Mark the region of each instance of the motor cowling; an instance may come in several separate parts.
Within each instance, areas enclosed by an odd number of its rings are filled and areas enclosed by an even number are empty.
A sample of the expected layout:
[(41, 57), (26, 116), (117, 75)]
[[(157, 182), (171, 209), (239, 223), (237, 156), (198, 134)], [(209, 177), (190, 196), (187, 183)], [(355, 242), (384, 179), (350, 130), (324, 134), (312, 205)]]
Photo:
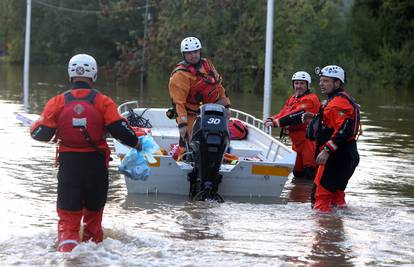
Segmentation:
[(225, 106), (214, 104), (205, 104), (200, 107), (200, 112), (193, 126), (193, 133), (190, 145), (194, 162), (194, 169), (190, 176), (192, 198), (196, 200), (214, 199), (219, 200), (223, 200), (218, 194), (218, 187), (222, 177), (219, 173), (224, 154), (229, 144), (229, 135), (227, 113)]

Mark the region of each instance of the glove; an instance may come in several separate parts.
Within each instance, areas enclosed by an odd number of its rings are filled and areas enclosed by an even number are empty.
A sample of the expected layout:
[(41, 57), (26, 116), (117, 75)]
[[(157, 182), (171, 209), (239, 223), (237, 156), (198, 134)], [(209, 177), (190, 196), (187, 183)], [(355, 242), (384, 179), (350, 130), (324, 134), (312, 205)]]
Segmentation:
[(263, 122), (266, 128), (269, 127), (274, 127), (273, 118), (268, 118), (263, 121)]
[(304, 123), (308, 124), (315, 116), (316, 115), (310, 112), (305, 112), (307, 113), (303, 113), (301, 117), (303, 123)]
[(185, 140), (186, 136), (187, 138), (188, 132), (188, 127), (186, 126), (181, 126), (180, 128), (179, 126), (179, 130), (180, 138), (183, 140)]

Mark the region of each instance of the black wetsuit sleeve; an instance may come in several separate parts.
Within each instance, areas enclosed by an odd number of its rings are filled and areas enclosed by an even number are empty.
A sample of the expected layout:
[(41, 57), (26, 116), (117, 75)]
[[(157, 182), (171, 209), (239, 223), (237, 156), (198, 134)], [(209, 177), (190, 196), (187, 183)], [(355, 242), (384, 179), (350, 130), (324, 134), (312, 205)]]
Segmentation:
[(39, 141), (43, 141), (45, 142), (50, 141), (55, 134), (56, 130), (56, 128), (51, 128), (40, 124), (31, 129), (31, 137), (36, 140)]
[(345, 142), (351, 138), (353, 134), (353, 128), (354, 122), (353, 120), (348, 118), (343, 123), (340, 128), (336, 133), (331, 139), (336, 145), (339, 145)]
[(305, 112), (304, 110), (301, 110), (294, 113), (289, 114), (283, 117), (279, 118), (279, 126), (282, 127), (293, 125), (297, 125), (302, 124), (302, 114), (306, 113)]
[(131, 147), (135, 147), (138, 141), (138, 139), (135, 133), (132, 129), (124, 119), (123, 119), (116, 121), (108, 125), (107, 128), (109, 132), (112, 136), (113, 138), (117, 139), (124, 144), (129, 146)]

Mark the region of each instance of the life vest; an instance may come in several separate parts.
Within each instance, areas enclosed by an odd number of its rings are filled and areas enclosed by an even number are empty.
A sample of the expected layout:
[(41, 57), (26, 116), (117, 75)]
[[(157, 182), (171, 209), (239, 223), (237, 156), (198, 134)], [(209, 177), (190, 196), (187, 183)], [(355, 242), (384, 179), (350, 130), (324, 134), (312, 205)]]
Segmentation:
[(93, 104), (96, 96), (99, 92), (93, 89), (91, 89), (89, 94), (83, 98), (77, 98), (72, 95), (71, 91), (64, 92), (64, 107), (59, 116), (57, 123), (57, 133), (56, 135), (62, 144), (68, 147), (81, 148), (92, 147), (96, 148), (101, 144), (105, 142), (104, 134), (106, 133), (103, 115), (95, 108)]
[(360, 115), (360, 105), (356, 102), (354, 98), (350, 96), (347, 92), (341, 92), (339, 94), (346, 98), (354, 108), (354, 120), (353, 118), (354, 123), (353, 128), (353, 132), (351, 138), (351, 139), (358, 140), (359, 137), (362, 133), (362, 129)]
[(229, 121), (228, 128), (229, 126), (230, 138), (232, 140), (243, 140), (247, 138), (248, 130), (247, 126), (241, 121), (237, 119), (230, 119)]
[[(173, 71), (171, 75), (178, 71), (185, 71), (191, 73), (197, 77), (195, 84), (191, 86), (186, 101), (191, 104), (199, 104), (214, 103), (218, 100), (219, 96), (219, 91), (217, 87), (221, 82), (222, 80), (218, 73), (216, 71), (211, 65), (209, 61), (205, 59), (201, 59), (201, 63), (196, 66), (192, 64), (189, 64), (184, 61), (180, 62)], [(206, 73), (199, 72), (202, 65)]]
[(353, 130), (352, 134), (348, 140), (357, 140), (362, 133), (362, 129), (360, 119), (360, 106), (348, 93), (344, 92), (338, 92), (330, 99), (324, 104), (321, 107), (317, 115), (309, 124), (307, 130), (307, 137), (311, 140), (315, 140), (319, 144), (323, 144), (330, 140), (335, 129), (326, 127), (323, 121), (323, 115), (324, 109), (328, 104), (333, 99), (338, 96), (341, 96), (347, 99), (354, 108), (354, 114), (352, 130)]

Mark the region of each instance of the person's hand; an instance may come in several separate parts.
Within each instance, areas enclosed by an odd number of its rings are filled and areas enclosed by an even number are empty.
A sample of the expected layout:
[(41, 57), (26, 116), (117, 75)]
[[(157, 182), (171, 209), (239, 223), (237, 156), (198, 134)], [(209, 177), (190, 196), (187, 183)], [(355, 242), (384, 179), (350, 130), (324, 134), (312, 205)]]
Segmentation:
[(143, 150), (142, 149), (142, 143), (141, 139), (138, 138), (137, 144), (136, 144), (134, 148), (138, 150), (139, 151)]
[(188, 127), (186, 126), (181, 126), (183, 127), (179, 127), (179, 131), (180, 137), (182, 140), (186, 140), (185, 139), (188, 134)]
[(264, 125), (266, 128), (269, 127), (274, 127), (273, 120), (272, 118), (268, 118), (263, 121)]
[(327, 152), (324, 148), (318, 155), (316, 159), (316, 163), (319, 165), (325, 165), (330, 155), (329, 156), (329, 152)]
[(301, 118), (303, 123), (304, 123), (308, 124), (315, 116), (316, 115), (310, 112), (306, 112), (304, 113), (303, 113)]

